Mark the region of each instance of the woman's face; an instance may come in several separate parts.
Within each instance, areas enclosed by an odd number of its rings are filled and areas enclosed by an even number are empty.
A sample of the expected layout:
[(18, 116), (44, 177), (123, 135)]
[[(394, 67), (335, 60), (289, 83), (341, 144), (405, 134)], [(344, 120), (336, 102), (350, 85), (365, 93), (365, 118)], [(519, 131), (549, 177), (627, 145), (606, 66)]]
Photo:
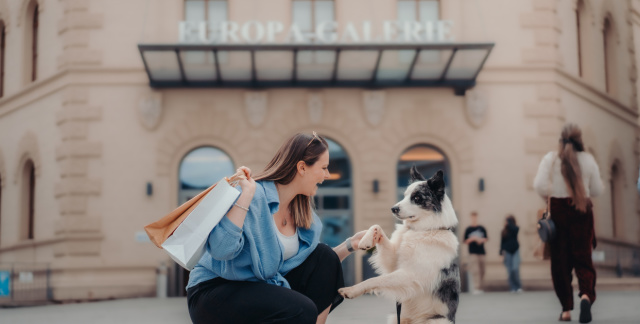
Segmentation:
[(329, 160), (329, 151), (327, 150), (321, 154), (317, 161), (311, 166), (307, 165), (305, 171), (303, 178), (303, 194), (310, 196), (314, 196), (317, 191), (319, 183), (320, 184), (325, 180), (329, 178), (330, 174), (328, 170)]

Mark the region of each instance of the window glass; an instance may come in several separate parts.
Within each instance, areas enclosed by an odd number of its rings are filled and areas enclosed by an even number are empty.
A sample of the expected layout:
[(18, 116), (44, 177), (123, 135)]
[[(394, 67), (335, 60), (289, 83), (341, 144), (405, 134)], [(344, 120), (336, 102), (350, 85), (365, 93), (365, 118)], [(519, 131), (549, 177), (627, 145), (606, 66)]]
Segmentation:
[(188, 153), (181, 162), (179, 168), (179, 204), (183, 203), (226, 176), (230, 176), (235, 173), (234, 164), (228, 155), (219, 149), (212, 147), (200, 147)]

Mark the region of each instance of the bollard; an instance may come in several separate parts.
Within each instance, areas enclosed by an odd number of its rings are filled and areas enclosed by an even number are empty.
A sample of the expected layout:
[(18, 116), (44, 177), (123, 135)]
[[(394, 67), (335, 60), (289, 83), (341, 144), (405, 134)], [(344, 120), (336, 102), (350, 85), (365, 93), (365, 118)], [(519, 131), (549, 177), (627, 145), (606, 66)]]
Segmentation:
[(168, 269), (164, 262), (161, 262), (156, 271), (157, 272), (156, 295), (157, 298), (166, 298), (167, 296), (167, 271)]

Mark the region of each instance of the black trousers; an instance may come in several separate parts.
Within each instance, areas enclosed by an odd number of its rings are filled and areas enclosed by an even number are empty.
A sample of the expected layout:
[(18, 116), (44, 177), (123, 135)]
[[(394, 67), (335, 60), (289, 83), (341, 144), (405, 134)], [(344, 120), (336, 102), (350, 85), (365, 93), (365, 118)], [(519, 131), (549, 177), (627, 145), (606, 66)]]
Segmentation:
[(564, 311), (571, 311), (574, 307), (572, 280), (572, 269), (578, 278), (579, 292), (578, 296), (586, 294), (589, 298), (592, 305), (596, 299), (596, 272), (592, 262), (592, 249), (596, 246), (594, 227), (594, 221), (591, 202), (589, 202), (586, 214), (575, 209), (570, 198), (551, 198), (550, 204), (551, 216), (556, 225), (557, 237), (550, 243), (551, 271), (554, 289)]
[(260, 323), (316, 323), (318, 314), (331, 306), (331, 311), (344, 300), (336, 291), (344, 286), (343, 275), (340, 260), (334, 251), (325, 244), (319, 244), (307, 259), (299, 266), (291, 271), (285, 276), (292, 289), (285, 288), (260, 282), (232, 281), (221, 278), (217, 278), (203, 282), (187, 290), (187, 298), (190, 316), (193, 324)]

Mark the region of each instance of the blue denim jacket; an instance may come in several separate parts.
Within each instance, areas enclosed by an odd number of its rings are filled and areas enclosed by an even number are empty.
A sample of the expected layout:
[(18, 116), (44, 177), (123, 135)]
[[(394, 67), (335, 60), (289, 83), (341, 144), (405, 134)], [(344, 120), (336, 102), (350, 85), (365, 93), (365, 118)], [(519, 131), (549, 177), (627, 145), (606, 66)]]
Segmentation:
[(289, 288), (289, 284), (283, 276), (301, 264), (315, 249), (319, 241), (322, 225), (318, 217), (314, 212), (313, 221), (310, 229), (298, 228), (300, 244), (298, 253), (284, 262), (283, 254), (284, 249), (276, 234), (277, 229), (272, 217), (279, 207), (279, 199), (275, 184), (271, 181), (257, 181), (256, 186), (256, 191), (250, 205), (242, 228), (237, 227), (225, 216), (211, 232), (205, 245), (206, 251), (190, 274), (187, 289), (197, 284), (217, 277), (221, 277), (229, 280), (263, 282)]

